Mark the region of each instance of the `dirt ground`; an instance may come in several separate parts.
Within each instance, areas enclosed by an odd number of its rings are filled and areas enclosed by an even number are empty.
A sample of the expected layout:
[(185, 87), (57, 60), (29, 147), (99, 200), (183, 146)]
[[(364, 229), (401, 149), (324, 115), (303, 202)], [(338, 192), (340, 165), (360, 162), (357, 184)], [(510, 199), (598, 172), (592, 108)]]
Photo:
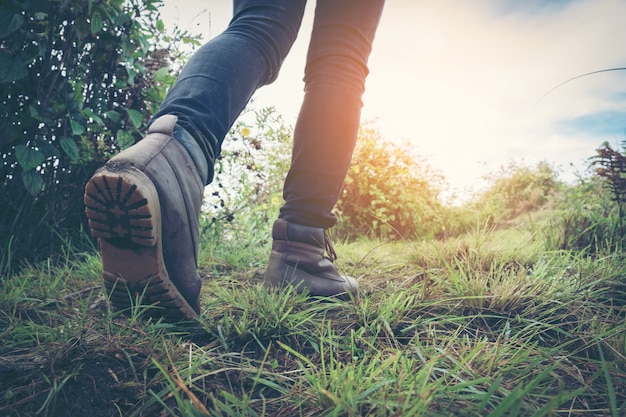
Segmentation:
[[(143, 391), (128, 365), (124, 366), (114, 358), (89, 358), (81, 357), (79, 364), (68, 358), (56, 364), (54, 370), (49, 366), (43, 369), (20, 370), (16, 369), (8, 370), (0, 368), (0, 415), (20, 417), (38, 415), (60, 417), (74, 417), (81, 416), (98, 417), (126, 415), (131, 411), (133, 404), (137, 404), (137, 398)], [(50, 381), (50, 375), (54, 375), (56, 381)]]

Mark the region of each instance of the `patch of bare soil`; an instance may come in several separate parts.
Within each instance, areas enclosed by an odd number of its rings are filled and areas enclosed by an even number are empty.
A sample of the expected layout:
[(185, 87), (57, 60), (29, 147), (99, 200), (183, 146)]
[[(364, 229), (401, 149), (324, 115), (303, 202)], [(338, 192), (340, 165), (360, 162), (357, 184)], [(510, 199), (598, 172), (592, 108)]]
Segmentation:
[(22, 356), (21, 363), (15, 362), (13, 367), (5, 363), (0, 366), (0, 415), (14, 417), (18, 417), (38, 415), (54, 417), (74, 417), (78, 416), (105, 417), (127, 415), (138, 402), (138, 397), (145, 391), (128, 365), (124, 366), (116, 359), (107, 357), (89, 358), (81, 357), (80, 362), (67, 359), (63, 363), (36, 369), (28, 369)]

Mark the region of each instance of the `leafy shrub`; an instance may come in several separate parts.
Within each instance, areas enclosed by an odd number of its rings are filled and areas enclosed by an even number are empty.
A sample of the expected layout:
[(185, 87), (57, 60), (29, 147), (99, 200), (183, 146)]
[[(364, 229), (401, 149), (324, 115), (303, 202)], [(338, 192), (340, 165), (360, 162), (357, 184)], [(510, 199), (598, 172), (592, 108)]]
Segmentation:
[(157, 108), (174, 77), (168, 65), (179, 60), (177, 46), (182, 42), (196, 44), (198, 39), (176, 29), (170, 37), (158, 17), (158, 0), (67, 1), (31, 1), (7, 0), (0, 7), (0, 90), (0, 153), (2, 160), (0, 171), (0, 272), (5, 272), (20, 259), (34, 260), (47, 257), (66, 244), (64, 240), (78, 237), (84, 222), (82, 196), (84, 185), (93, 172), (115, 153), (138, 140), (147, 121)]
[(487, 225), (496, 225), (504, 221), (510, 220), (523, 214), (538, 210), (546, 204), (555, 194), (563, 184), (558, 179), (558, 173), (552, 166), (545, 162), (540, 162), (534, 166), (528, 166), (522, 163), (512, 161), (501, 167), (498, 172), (487, 175), (485, 179), (490, 183), (485, 190), (476, 195), (467, 205), (468, 209), (475, 212), (477, 221)]
[(544, 234), (547, 248), (551, 250), (578, 250), (591, 254), (616, 249), (624, 238), (618, 234), (619, 227), (618, 212), (615, 203), (611, 201), (610, 192), (604, 187), (600, 178), (596, 176), (581, 178), (578, 184), (564, 189), (555, 200), (556, 213), (544, 229)]
[(423, 158), (416, 155), (408, 144), (399, 145), (382, 139), (380, 133), (375, 129), (364, 127), (360, 131), (352, 162), (336, 210), (342, 221), (333, 233), (345, 238), (365, 235), (388, 238), (393, 237), (433, 237), (442, 229), (442, 208), (439, 198), (443, 178), (429, 167)]
[(236, 238), (238, 240), (245, 236), (246, 242), (257, 245), (268, 243), (270, 239), (269, 227), (278, 214), (278, 210), (283, 201), (281, 197), (284, 179), (289, 168), (292, 142), (292, 129), (284, 124), (282, 117), (271, 107), (258, 110), (246, 110), (226, 137), (220, 155), (216, 161), (214, 181), (205, 189), (204, 214), (204, 229), (213, 228), (208, 235), (215, 236), (217, 231), (220, 239)]
[(548, 248), (566, 250), (580, 250), (590, 254), (618, 251), (623, 251), (626, 238), (624, 231), (624, 204), (626, 200), (626, 158), (623, 152), (612, 149), (608, 143), (604, 143), (590, 159), (590, 168), (594, 168), (591, 176), (579, 179), (579, 183), (565, 190), (557, 200), (557, 214), (545, 231), (546, 241)]
[(595, 167), (595, 174), (602, 179), (605, 186), (612, 194), (612, 199), (615, 203), (618, 211), (619, 233), (621, 237), (623, 229), (624, 207), (626, 203), (626, 141), (622, 143), (622, 150), (614, 150), (606, 141), (601, 147), (596, 150), (596, 155), (591, 158), (591, 167)]

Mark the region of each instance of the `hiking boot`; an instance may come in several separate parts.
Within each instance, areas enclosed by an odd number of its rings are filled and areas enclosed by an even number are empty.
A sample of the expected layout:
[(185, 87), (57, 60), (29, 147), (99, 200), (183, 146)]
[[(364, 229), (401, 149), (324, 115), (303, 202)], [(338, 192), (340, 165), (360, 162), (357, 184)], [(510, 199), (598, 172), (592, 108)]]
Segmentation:
[(357, 292), (358, 284), (354, 278), (339, 275), (333, 261), (337, 258), (325, 229), (300, 225), (279, 219), (274, 222), (272, 233), (273, 241), (272, 250), (265, 276), (264, 282), (267, 287), (274, 287), (288, 285), (294, 286), (298, 292), (308, 291), (309, 295), (320, 296), (333, 296), (346, 299)]
[(207, 164), (193, 138), (183, 129), (176, 125), (177, 116), (167, 115), (155, 120), (148, 130), (147, 136), (133, 146), (115, 156), (96, 172), (86, 185), (84, 200), (91, 234), (99, 239), (102, 258), (104, 284), (112, 305), (115, 309), (126, 309), (133, 305), (136, 298), (142, 304), (156, 307), (147, 311), (149, 315), (178, 320), (195, 318), (200, 312), (199, 298), (201, 282), (197, 269), (198, 241), (198, 221), (207, 173)]

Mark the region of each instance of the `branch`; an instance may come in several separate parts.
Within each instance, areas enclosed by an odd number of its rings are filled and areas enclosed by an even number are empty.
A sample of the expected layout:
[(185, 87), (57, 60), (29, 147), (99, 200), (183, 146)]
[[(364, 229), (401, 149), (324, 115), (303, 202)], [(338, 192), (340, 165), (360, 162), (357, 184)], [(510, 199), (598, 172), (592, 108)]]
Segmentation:
[(565, 81), (559, 84), (548, 91), (540, 97), (537, 101), (538, 102), (540, 101), (548, 95), (565, 84), (577, 79), (588, 76), (600, 73), (626, 70), (626, 67), (621, 67), (617, 68), (613, 68), (594, 71), (576, 76)]

